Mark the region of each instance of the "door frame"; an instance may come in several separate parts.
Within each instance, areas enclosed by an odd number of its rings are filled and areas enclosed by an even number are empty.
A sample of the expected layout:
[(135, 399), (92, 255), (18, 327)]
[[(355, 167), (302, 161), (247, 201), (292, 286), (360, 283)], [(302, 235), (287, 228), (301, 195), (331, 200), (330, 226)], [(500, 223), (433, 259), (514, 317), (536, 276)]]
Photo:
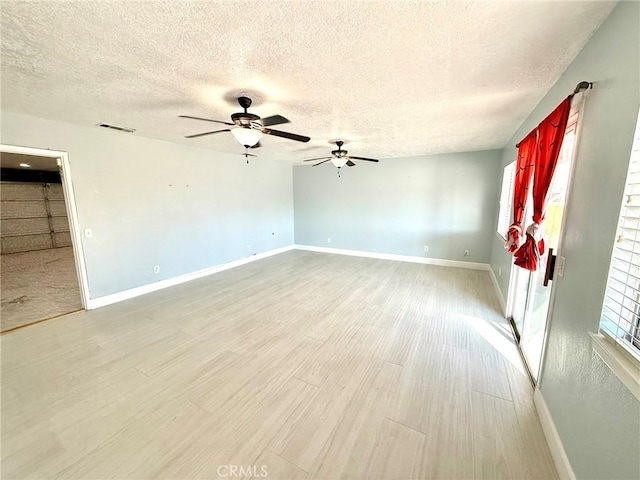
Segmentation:
[[(535, 376), (529, 371), (533, 384), (539, 387), (542, 380), (547, 350), (548, 338), (553, 315), (553, 311), (557, 292), (557, 274), (558, 266), (560, 262), (556, 261), (554, 268), (548, 307), (544, 330), (539, 366)], [(580, 144), (580, 137), (585, 109), (584, 108), (588, 90), (575, 94), (574, 99), (577, 98), (578, 105), (575, 111), (578, 117), (575, 123), (575, 138), (569, 170), (567, 188), (565, 199), (565, 211), (570, 202), (577, 155)], [(516, 281), (514, 273), (518, 267), (512, 262), (509, 283), (507, 308), (508, 316), (512, 316), (514, 306), (515, 298), (513, 291)], [(562, 256), (564, 241), (566, 224), (568, 216), (565, 214), (562, 218), (560, 230), (560, 235), (557, 250), (555, 254), (558, 259)], [(519, 340), (517, 345), (526, 368), (530, 370), (529, 365), (522, 351)], [(533, 292), (529, 291), (527, 294), (527, 304)], [(573, 104), (569, 116), (573, 109)]]
[(55, 159), (60, 169), (64, 197), (69, 223), (71, 240), (80, 292), (81, 302), (84, 309), (88, 311), (89, 299), (88, 279), (79, 220), (71, 174), (71, 166), (67, 152), (3, 144), (0, 143), (0, 153), (11, 153), (45, 157)]
[[(572, 188), (574, 180), (574, 174), (578, 156), (578, 151), (580, 147), (580, 139), (585, 112), (585, 107), (587, 95), (590, 90), (586, 90), (575, 95), (574, 99), (579, 96), (577, 111), (578, 118), (575, 123), (575, 137), (574, 144), (569, 171), (567, 189), (565, 200), (565, 213), (571, 201)], [(538, 388), (542, 381), (547, 349), (550, 326), (557, 292), (558, 268), (560, 262), (556, 261), (554, 268), (548, 309), (542, 346), (539, 369), (537, 379), (537, 384)], [(568, 215), (563, 214), (560, 230), (560, 234), (555, 258), (559, 260), (563, 253), (564, 241), (566, 230), (566, 226)]]

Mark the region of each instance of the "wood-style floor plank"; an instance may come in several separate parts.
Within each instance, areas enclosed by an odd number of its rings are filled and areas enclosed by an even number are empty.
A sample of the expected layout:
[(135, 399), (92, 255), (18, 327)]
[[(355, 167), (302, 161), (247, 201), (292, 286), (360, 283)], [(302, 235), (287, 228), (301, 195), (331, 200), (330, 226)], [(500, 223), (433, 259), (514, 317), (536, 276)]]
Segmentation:
[(481, 478), (499, 478), (503, 479), (526, 478), (535, 478), (532, 474), (540, 472), (533, 472), (528, 469), (527, 455), (529, 454), (521, 437), (513, 403), (506, 400), (474, 391), (473, 400), (474, 462), (477, 476)]
[(402, 367), (392, 363), (375, 360), (363, 380), (337, 426), (324, 446), (322, 451), (316, 458), (310, 472), (311, 478), (353, 479), (366, 477), (368, 468), (371, 463), (393, 394), (397, 387)]
[(367, 478), (376, 479), (391, 479), (398, 480), (419, 478), (421, 459), (425, 438), (424, 434), (386, 418), (379, 433), (377, 446), (372, 456)]
[(81, 312), (0, 336), (2, 420), (2, 478), (264, 478), (279, 479), (558, 478), (531, 399), (533, 393), (505, 321), (500, 316), (488, 272), (298, 251), (291, 251), (185, 284), (89, 312)]

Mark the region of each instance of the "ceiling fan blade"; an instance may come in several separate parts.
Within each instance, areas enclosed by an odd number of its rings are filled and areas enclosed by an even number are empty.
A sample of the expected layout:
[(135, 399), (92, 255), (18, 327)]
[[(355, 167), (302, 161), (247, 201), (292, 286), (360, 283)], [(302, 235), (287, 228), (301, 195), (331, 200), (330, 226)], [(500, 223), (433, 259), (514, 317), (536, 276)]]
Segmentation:
[(380, 161), (376, 159), (364, 158), (366, 157), (349, 156), (350, 160), (351, 159), (366, 161), (374, 162), (378, 162)]
[(330, 161), (330, 157), (329, 159), (327, 159), (323, 161), (313, 165), (311, 166), (314, 167), (320, 165), (329, 161)]
[(279, 115), (275, 115), (267, 117), (261, 119), (262, 123), (265, 127), (268, 126), (290, 123), (290, 121), (284, 117)]
[(346, 164), (348, 167), (352, 167), (356, 165), (355, 163), (354, 163), (350, 160), (348, 160)]
[(310, 139), (310, 137), (295, 134), (287, 132), (277, 130), (273, 130), (265, 127), (262, 131), (264, 134), (268, 134), (284, 138), (301, 142), (308, 142)]
[(195, 138), (212, 134), (223, 132), (228, 132), (231, 130), (229, 129), (222, 129), (224, 130), (220, 130), (207, 132), (196, 134), (185, 136), (185, 138)]
[(185, 115), (180, 115), (177, 117), (183, 118), (199, 120), (223, 124), (225, 125), (234, 126), (235, 124), (233, 123), (222, 121), (198, 117)]
[(312, 161), (325, 160), (325, 159), (329, 160), (333, 157), (318, 157), (320, 158), (315, 158), (303, 160), (303, 162), (308, 162)]

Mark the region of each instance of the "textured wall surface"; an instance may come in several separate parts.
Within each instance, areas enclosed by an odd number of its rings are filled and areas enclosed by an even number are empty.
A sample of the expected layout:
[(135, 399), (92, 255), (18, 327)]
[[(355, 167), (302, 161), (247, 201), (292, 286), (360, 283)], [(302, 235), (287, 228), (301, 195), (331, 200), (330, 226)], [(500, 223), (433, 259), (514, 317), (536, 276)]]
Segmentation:
[[(295, 242), (300, 244), (445, 259), (488, 263), (490, 258), (491, 232), (495, 227), (499, 189), (502, 173), (500, 169), (500, 151), (486, 151), (381, 160), (379, 164), (360, 162), (354, 167), (342, 169), (342, 177), (338, 178), (337, 169), (329, 163), (317, 167), (305, 166), (294, 166)], [(465, 249), (471, 251), (468, 257), (463, 256)], [(424, 252), (424, 245), (429, 246), (429, 252)]]
[[(640, 3), (622, 1), (505, 148), (503, 163), (511, 162), (516, 156), (514, 145), (543, 118), (582, 80), (595, 82), (594, 89), (588, 93), (582, 124), (574, 173), (566, 211), (566, 227), (561, 242), (562, 255), (566, 258), (565, 276), (557, 279), (556, 292), (541, 383), (541, 389), (574, 470), (578, 478), (617, 479), (640, 478), (640, 404), (592, 350), (589, 332), (597, 331), (616, 228), (640, 102)], [(503, 280), (508, 279), (504, 273), (510, 259), (497, 239), (493, 244), (492, 268), (503, 267)], [(505, 294), (507, 283), (502, 283)]]
[[(184, 274), (293, 243), (293, 220), (291, 165), (256, 158), (248, 166), (241, 155), (218, 154), (208, 150), (138, 137), (133, 135), (45, 120), (2, 111), (1, 143), (64, 151), (68, 152), (81, 229), (93, 228), (93, 238), (82, 238), (88, 273), (90, 297), (94, 298)], [(160, 265), (160, 274), (153, 274), (153, 265)]]

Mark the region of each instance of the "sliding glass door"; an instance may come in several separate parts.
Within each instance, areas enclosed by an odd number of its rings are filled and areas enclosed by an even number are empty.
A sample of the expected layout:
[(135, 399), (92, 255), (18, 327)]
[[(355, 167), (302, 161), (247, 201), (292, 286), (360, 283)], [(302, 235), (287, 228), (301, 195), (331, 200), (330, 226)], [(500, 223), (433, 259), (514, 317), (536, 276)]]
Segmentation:
[[(511, 314), (521, 350), (532, 377), (537, 382), (541, 364), (550, 306), (552, 281), (546, 276), (548, 262), (553, 260), (549, 257), (550, 252), (558, 252), (567, 195), (570, 179), (572, 160), (576, 138), (577, 110), (570, 119), (563, 142), (562, 148), (550, 188), (547, 203), (547, 210), (544, 225), (547, 249), (537, 271), (532, 272), (513, 265), (510, 285), (512, 302)], [(530, 211), (525, 218), (531, 219)]]

